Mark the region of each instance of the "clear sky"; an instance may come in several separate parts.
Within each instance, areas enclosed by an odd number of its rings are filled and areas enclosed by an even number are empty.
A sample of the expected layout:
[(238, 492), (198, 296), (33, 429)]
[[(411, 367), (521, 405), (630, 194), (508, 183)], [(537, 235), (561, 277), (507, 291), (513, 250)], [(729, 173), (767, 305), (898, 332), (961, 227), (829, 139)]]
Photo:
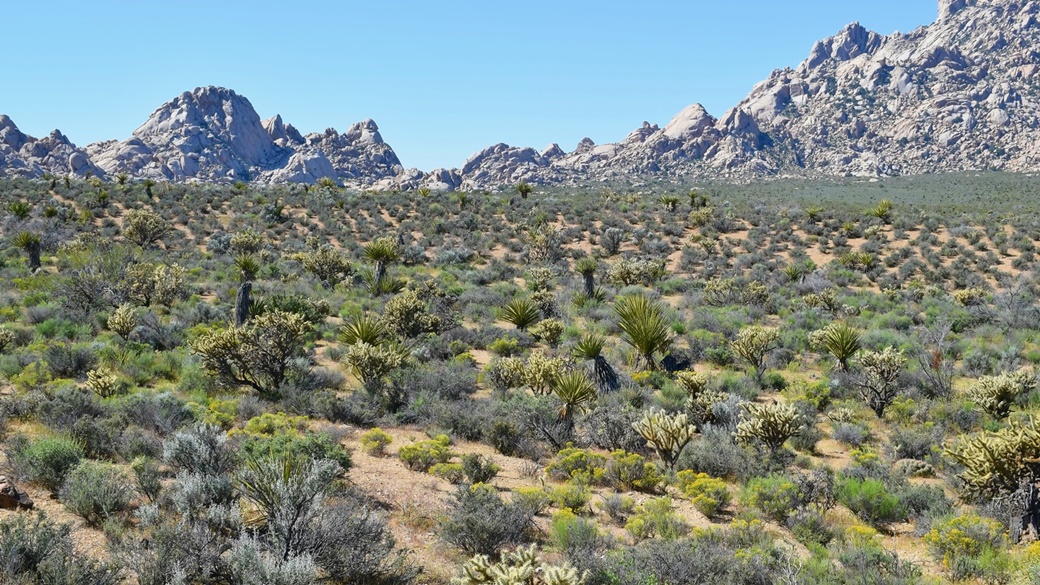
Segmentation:
[(157, 107), (182, 92), (203, 85), (222, 85), (248, 97), (262, 118), (278, 114), (305, 134), (372, 118), (407, 168), (459, 167), (474, 151), (498, 142), (541, 148), (554, 141), (569, 151), (586, 135), (598, 143), (618, 141), (645, 120), (662, 125), (688, 104), (699, 102), (719, 117), (775, 68), (798, 65), (814, 43), (855, 20), (877, 32), (911, 31), (936, 19), (937, 0), (797, 0), (791, 3), (757, 0), (525, 1), (274, 1), (40, 0), (0, 1), (0, 113), (9, 114), (22, 131), (39, 137), (58, 127), (79, 146), (102, 139), (126, 139)]

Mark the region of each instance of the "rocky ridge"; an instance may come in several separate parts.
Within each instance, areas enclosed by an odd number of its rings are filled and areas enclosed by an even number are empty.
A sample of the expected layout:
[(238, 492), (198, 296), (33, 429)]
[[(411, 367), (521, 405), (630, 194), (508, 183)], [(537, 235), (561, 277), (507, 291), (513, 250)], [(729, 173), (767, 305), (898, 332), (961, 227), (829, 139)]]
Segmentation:
[(160, 107), (127, 140), (99, 142), (79, 149), (57, 130), (42, 140), (24, 135), (7, 116), (0, 116), (0, 175), (37, 177), (43, 174), (126, 175), (157, 180), (280, 183), (313, 183), (326, 176), (352, 187), (387, 189), (479, 189), (526, 182), (545, 184), (581, 184), (649, 178), (727, 178), (737, 180), (776, 175), (877, 176), (981, 169), (1028, 171), (1040, 169), (1040, 50), (1040, 0), (939, 0), (937, 21), (912, 32), (880, 35), (854, 22), (834, 36), (817, 42), (799, 67), (776, 70), (734, 107), (717, 119), (698, 104), (689, 105), (663, 127), (645, 122), (618, 143), (596, 145), (586, 137), (569, 153), (555, 143), (541, 151), (498, 143), (474, 154), (459, 169), (406, 170), (370, 118), (340, 133), (334, 129), (305, 135), (278, 116), (262, 121), (247, 99), (225, 88), (206, 87), (182, 94)]
[(662, 129), (646, 122), (619, 143), (597, 146), (584, 139), (571, 154), (538, 157), (532, 149), (496, 145), (473, 156), (463, 168), (464, 187), (477, 187), (521, 181), (541, 183), (576, 183), (638, 177), (716, 177), (743, 179), (781, 174), (841, 176), (879, 176), (973, 170), (1031, 171), (1040, 168), (1040, 56), (1040, 2), (1015, 0), (940, 0), (937, 22), (908, 33), (881, 35), (854, 23), (832, 37), (815, 43), (807, 59), (796, 68), (779, 69), (754, 87), (746, 98), (717, 120), (697, 104), (685, 108)]

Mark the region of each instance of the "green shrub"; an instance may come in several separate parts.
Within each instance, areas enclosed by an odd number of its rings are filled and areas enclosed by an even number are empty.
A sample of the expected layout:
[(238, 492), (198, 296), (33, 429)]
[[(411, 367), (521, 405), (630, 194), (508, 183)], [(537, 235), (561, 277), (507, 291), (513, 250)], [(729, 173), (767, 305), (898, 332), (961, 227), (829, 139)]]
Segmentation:
[(840, 479), (836, 487), (836, 494), (838, 501), (845, 505), (865, 521), (873, 525), (881, 524), (905, 519), (905, 511), (898, 498), (890, 493), (882, 482), (876, 479), (862, 479), (849, 477)]
[(551, 478), (561, 481), (566, 481), (573, 478), (588, 484), (599, 483), (605, 472), (606, 458), (600, 455), (581, 448), (568, 447), (560, 451), (552, 462), (547, 466), (546, 471)]
[(55, 494), (61, 488), (68, 473), (77, 465), (84, 456), (82, 448), (70, 439), (62, 437), (53, 437), (18, 443), (13, 450), (13, 462), (19, 474), (29, 481), (38, 484)]
[(77, 552), (71, 535), (72, 523), (57, 524), (48, 520), (43, 512), (34, 515), (19, 514), (0, 520), (0, 583), (22, 584), (43, 583), (54, 585), (115, 585), (125, 582), (123, 573), (116, 567), (94, 561)]
[(724, 481), (720, 479), (712, 477), (705, 473), (696, 473), (690, 470), (684, 470), (677, 473), (677, 486), (684, 495), (691, 500), (696, 509), (709, 518), (713, 518), (719, 511), (730, 503), (731, 495)]
[(368, 455), (375, 457), (379, 457), (383, 456), (385, 449), (393, 441), (393, 437), (378, 427), (370, 430), (361, 435), (359, 441), (362, 448)]
[(557, 507), (561, 509), (569, 509), (576, 513), (579, 513), (585, 510), (592, 495), (588, 486), (576, 481), (571, 481), (566, 484), (553, 488), (549, 493), (550, 501)]
[(338, 463), (342, 472), (348, 471), (352, 466), (351, 452), (341, 445), (329, 433), (313, 433), (309, 431), (301, 434), (280, 434), (272, 436), (259, 435), (250, 437), (242, 444), (242, 451), (249, 458), (271, 457), (276, 458), (287, 456), (294, 458), (305, 458), (313, 460), (328, 459)]
[(487, 350), (498, 356), (509, 357), (519, 354), (522, 350), (517, 339), (510, 337), (503, 337), (494, 340), (487, 346)]
[(445, 480), (453, 484), (462, 484), (465, 478), (465, 474), (463, 470), (463, 465), (459, 463), (436, 463), (428, 469), (430, 474)]
[(549, 539), (557, 548), (570, 558), (594, 552), (599, 546), (601, 538), (599, 531), (594, 523), (588, 519), (578, 516), (569, 510), (563, 510), (553, 514), (549, 529)]
[(551, 504), (550, 496), (544, 488), (540, 487), (517, 487), (512, 492), (512, 503), (527, 510), (534, 516), (544, 512)]
[(435, 464), (448, 462), (454, 455), (450, 448), (450, 439), (445, 435), (439, 435), (433, 439), (425, 441), (419, 441), (409, 445), (399, 448), (399, 456), (408, 468), (414, 471), (426, 472)]
[(477, 454), (467, 454), (462, 456), (462, 469), (467, 479), (470, 484), (489, 483), (497, 474), (500, 469), (490, 458)]
[(603, 475), (603, 481), (608, 485), (619, 491), (637, 491), (651, 493), (657, 490), (663, 479), (655, 463), (647, 462), (643, 456), (621, 450), (612, 452)]
[(68, 473), (60, 494), (60, 499), (70, 511), (82, 517), (92, 526), (99, 526), (109, 517), (125, 510), (133, 499), (133, 482), (125, 471), (111, 463), (84, 460)]
[(784, 521), (788, 515), (797, 508), (800, 502), (798, 486), (790, 479), (781, 475), (769, 475), (771, 476), (753, 478), (746, 484), (742, 496), (743, 503), (748, 506), (757, 508), (771, 518), (779, 522)]
[(955, 578), (962, 579), (980, 576), (1000, 563), (999, 557), (1003, 555), (1008, 543), (1002, 526), (999, 522), (973, 514), (967, 514), (962, 516), (948, 517), (933, 523), (932, 528), (923, 538), (934, 557), (953, 573)]
[(625, 530), (637, 541), (653, 538), (676, 539), (686, 535), (690, 529), (680, 516), (672, 512), (672, 500), (668, 496), (649, 500), (640, 507), (635, 514), (625, 525)]
[(495, 555), (504, 546), (522, 544), (527, 540), (527, 535), (533, 515), (529, 509), (517, 504), (503, 502), (496, 489), (483, 483), (466, 487), (459, 487), (448, 509), (446, 518), (441, 526), (440, 535), (447, 542), (469, 553)]

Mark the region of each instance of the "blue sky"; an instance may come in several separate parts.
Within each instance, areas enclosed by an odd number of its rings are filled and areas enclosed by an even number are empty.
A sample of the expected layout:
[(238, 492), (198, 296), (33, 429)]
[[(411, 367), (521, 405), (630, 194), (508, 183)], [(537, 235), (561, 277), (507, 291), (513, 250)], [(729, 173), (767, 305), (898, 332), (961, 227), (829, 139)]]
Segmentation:
[(807, 0), (779, 2), (757, 0), (529, 1), (356, 2), (350, 1), (245, 2), (182, 0), (171, 3), (141, 0), (83, 2), (10, 0), (2, 8), (4, 46), (1, 59), (0, 113), (7, 113), (24, 132), (39, 136), (59, 128), (78, 144), (129, 136), (158, 106), (182, 92), (203, 85), (225, 85), (248, 97), (263, 119), (278, 113), (306, 134), (372, 117), (407, 168), (459, 167), (470, 154), (497, 141), (541, 148), (554, 141), (570, 151), (584, 135), (599, 143), (618, 141), (645, 120), (662, 125), (685, 106), (698, 101), (719, 117), (775, 68), (798, 65), (814, 43), (855, 20), (878, 32), (909, 31), (936, 19), (936, 0)]

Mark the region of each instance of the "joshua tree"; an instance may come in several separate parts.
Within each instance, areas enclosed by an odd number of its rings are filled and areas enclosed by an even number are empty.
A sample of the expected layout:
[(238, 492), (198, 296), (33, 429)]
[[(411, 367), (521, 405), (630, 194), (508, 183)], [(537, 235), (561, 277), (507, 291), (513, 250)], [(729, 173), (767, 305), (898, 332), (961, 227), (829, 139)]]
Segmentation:
[(659, 200), (668, 210), (670, 212), (674, 213), (678, 206), (680, 201), (679, 197), (672, 195), (663, 195)]
[(563, 404), (560, 411), (560, 418), (569, 430), (573, 428), (573, 415), (575, 410), (584, 411), (590, 403), (596, 399), (596, 390), (594, 385), (582, 370), (573, 370), (557, 376), (551, 385), (552, 391)]
[(8, 211), (19, 220), (24, 220), (28, 218), (32, 209), (31, 205), (23, 201), (13, 201), (7, 207)]
[(587, 334), (581, 338), (573, 349), (572, 354), (575, 358), (593, 362), (593, 371), (600, 391), (614, 391), (620, 386), (617, 373), (602, 354), (604, 339), (601, 335)]
[(522, 183), (517, 184), (515, 188), (516, 192), (520, 195), (522, 199), (526, 199), (533, 190), (532, 186), (525, 182), (520, 182)]
[(386, 273), (389, 265), (399, 260), (401, 256), (400, 246), (395, 238), (388, 237), (382, 237), (375, 240), (363, 248), (364, 258), (374, 265), (374, 275), (371, 283), (374, 293), (378, 295), (385, 291)]
[(577, 260), (575, 266), (577, 272), (581, 274), (584, 280), (584, 293), (586, 297), (590, 299), (594, 297), (595, 293), (595, 274), (598, 264), (594, 258), (586, 256)]
[(249, 311), (251, 303), (250, 296), (252, 285), (251, 280), (246, 280), (240, 284), (236, 296), (236, 300), (234, 308), (234, 321), (236, 326), (240, 327), (244, 326), (249, 317)]
[(145, 179), (142, 183), (145, 189), (146, 193), (149, 198), (153, 198), (153, 192), (152, 190), (155, 185), (154, 181), (150, 179)]
[(621, 339), (635, 350), (637, 355), (637, 364), (648, 370), (657, 370), (656, 355), (665, 353), (673, 341), (671, 331), (663, 316), (660, 306), (643, 295), (620, 298), (616, 303), (614, 309), (619, 318), (619, 327), (622, 332)]
[(40, 258), (41, 250), (41, 236), (27, 231), (22, 231), (15, 237), (15, 245), (23, 250), (27, 255), (30, 271), (34, 272), (41, 267), (41, 262)]
[(891, 219), (891, 215), (894, 209), (894, 206), (890, 200), (886, 199), (882, 199), (876, 206), (868, 211), (868, 215), (875, 217), (881, 220), (882, 222), (887, 224)]

